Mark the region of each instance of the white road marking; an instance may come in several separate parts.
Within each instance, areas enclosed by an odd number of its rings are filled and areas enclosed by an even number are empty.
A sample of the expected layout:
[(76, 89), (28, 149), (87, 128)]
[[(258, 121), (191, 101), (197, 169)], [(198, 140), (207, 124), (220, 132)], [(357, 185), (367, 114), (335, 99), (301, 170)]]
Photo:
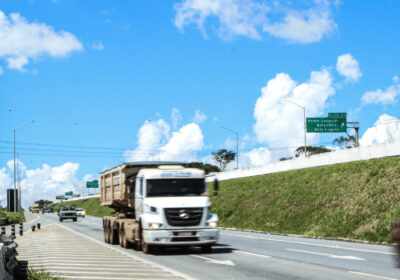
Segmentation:
[(354, 271), (348, 271), (349, 273), (365, 276), (375, 278), (390, 280), (399, 280), (399, 278), (394, 278), (378, 275), (371, 274), (365, 273)]
[(230, 260), (222, 261), (224, 260), (217, 260), (205, 257), (200, 255), (196, 255), (192, 254), (191, 256), (197, 258), (203, 259), (207, 261), (209, 263), (220, 264), (224, 265), (235, 266), (235, 264)]
[(290, 249), (286, 249), (286, 250), (296, 252), (311, 254), (317, 255), (326, 256), (331, 258), (340, 259), (354, 260), (365, 261), (365, 259), (353, 256), (343, 256), (330, 254), (324, 253), (315, 252), (302, 250), (292, 249), (288, 248)]
[(306, 245), (320, 247), (332, 248), (337, 249), (349, 250), (363, 252), (371, 253), (375, 253), (389, 255), (396, 255), (396, 253), (379, 251), (375, 250), (360, 249), (347, 247), (340, 246), (336, 245), (332, 245), (316, 244), (306, 242), (294, 241), (293, 241), (278, 239), (263, 237), (258, 237), (246, 235), (233, 234), (227, 233), (219, 233), (222, 235), (234, 236), (252, 239), (266, 240), (271, 241), (288, 243)]
[(252, 255), (253, 256), (267, 258), (271, 258), (271, 256), (263, 255), (249, 252), (238, 250), (232, 251), (235, 253), (240, 253), (248, 255)]
[(99, 241), (98, 240), (81, 233), (68, 227), (58, 224), (53, 224), (55, 225), (70, 231), (74, 232), (74, 233), (92, 241), (103, 246), (111, 249), (121, 254), (137, 261), (138, 260), (146, 264), (150, 264), (153, 266), (169, 272), (176, 275), (184, 278), (190, 280), (195, 280), (195, 278), (194, 278), (170, 268), (164, 266), (153, 262), (142, 258), (136, 255), (133, 255), (128, 253), (122, 249), (119, 248)]

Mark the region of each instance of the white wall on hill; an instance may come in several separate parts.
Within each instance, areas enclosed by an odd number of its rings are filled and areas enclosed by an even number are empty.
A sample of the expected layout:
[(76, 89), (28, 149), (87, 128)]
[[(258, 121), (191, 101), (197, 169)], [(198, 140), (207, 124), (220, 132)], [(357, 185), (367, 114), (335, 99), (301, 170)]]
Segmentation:
[(261, 175), (298, 169), (306, 168), (329, 165), (348, 162), (373, 159), (400, 155), (400, 142), (396, 142), (392, 143), (386, 143), (360, 147), (335, 151), (304, 157), (295, 158), (291, 160), (276, 162), (260, 166), (236, 169), (217, 173), (213, 176), (208, 177), (206, 181), (212, 181), (216, 178), (219, 180), (224, 180)]

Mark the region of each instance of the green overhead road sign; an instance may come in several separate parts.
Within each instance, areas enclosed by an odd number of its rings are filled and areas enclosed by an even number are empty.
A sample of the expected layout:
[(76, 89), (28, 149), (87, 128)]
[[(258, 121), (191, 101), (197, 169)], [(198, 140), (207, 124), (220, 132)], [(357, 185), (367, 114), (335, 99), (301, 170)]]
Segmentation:
[(345, 113), (328, 113), (328, 118), (342, 118), (347, 119), (347, 114)]
[(70, 192), (65, 192), (65, 196), (73, 196), (73, 192), (72, 191)]
[(347, 132), (347, 125), (346, 118), (307, 118), (307, 132), (310, 133), (334, 133)]
[(98, 188), (98, 180), (94, 180), (94, 181), (87, 182), (86, 185), (87, 188)]

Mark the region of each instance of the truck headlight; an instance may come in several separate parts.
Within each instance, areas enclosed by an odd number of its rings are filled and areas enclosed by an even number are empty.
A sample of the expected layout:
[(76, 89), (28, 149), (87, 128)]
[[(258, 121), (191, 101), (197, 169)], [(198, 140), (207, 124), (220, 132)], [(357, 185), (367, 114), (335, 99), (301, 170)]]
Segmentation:
[(143, 209), (145, 213), (155, 214), (159, 212), (158, 211), (156, 207), (145, 204), (144, 205), (144, 209)]
[(162, 227), (162, 224), (160, 223), (148, 223), (148, 227), (152, 229), (158, 229)]
[(212, 222), (208, 222), (207, 225), (209, 227), (215, 228), (218, 227), (218, 222), (216, 221), (210, 221)]

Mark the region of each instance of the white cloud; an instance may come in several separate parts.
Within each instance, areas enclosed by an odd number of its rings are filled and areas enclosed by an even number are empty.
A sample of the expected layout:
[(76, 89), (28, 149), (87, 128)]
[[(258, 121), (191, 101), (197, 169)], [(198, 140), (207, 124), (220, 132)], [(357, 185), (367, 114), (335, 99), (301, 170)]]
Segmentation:
[(155, 122), (147, 122), (139, 129), (138, 138), (138, 145), (136, 149), (132, 150), (128, 150), (123, 153), (127, 161), (156, 160), (167, 160), (190, 161), (196, 161), (196, 152), (201, 150), (203, 146), (203, 141), (204, 137), (200, 128), (197, 123), (191, 123), (181, 127), (178, 131), (170, 132), (170, 126), (163, 120), (161, 119)]
[(4, 72), (2, 67), (0, 67), (0, 74), (1, 76)]
[(270, 152), (267, 148), (263, 147), (259, 147), (261, 148), (256, 148), (250, 151), (240, 153), (239, 161), (240, 163), (240, 167), (242, 168), (254, 166), (258, 166), (266, 164), (271, 162), (271, 156)]
[(83, 50), (83, 46), (73, 34), (64, 31), (56, 32), (53, 27), (42, 23), (30, 23), (18, 13), (12, 13), (8, 18), (0, 9), (0, 58), (5, 59), (8, 63), (8, 67), (17, 70), (23, 71), (24, 67), (30, 60), (38, 57), (47, 55), (53, 57), (63, 57), (69, 55), (71, 52)]
[(207, 116), (205, 114), (198, 110), (195, 111), (195, 116), (193, 120), (193, 122), (200, 124), (200, 123), (204, 122), (207, 118)]
[(178, 126), (180, 121), (182, 121), (182, 119), (183, 119), (181, 114), (179, 110), (175, 108), (173, 108), (171, 115), (172, 122), (173, 126), (173, 129), (177, 129)]
[(100, 51), (105, 49), (105, 48), (102, 42), (100, 41), (96, 41), (91, 44), (91, 48), (95, 50), (100, 50)]
[[(95, 178), (95, 176), (89, 174), (84, 177), (84, 180), (79, 180), (76, 175), (80, 165), (77, 163), (67, 162), (59, 166), (52, 167), (44, 163), (41, 168), (31, 169), (27, 169), (21, 161), (22, 169), (21, 184), (22, 204), (25, 209), (35, 201), (41, 199), (47, 199), (54, 201), (56, 195), (61, 195), (68, 191), (72, 191), (75, 193), (81, 193), (84, 187), (84, 184), (87, 178)], [(13, 161), (11, 160), (7, 162), (7, 167), (0, 169), (0, 193), (6, 193), (6, 189), (13, 188)], [(4, 199), (1, 195), (0, 199)]]
[[(322, 114), (328, 97), (336, 93), (332, 85), (332, 78), (330, 73), (326, 68), (319, 71), (315, 71), (311, 72), (309, 82), (298, 84), (287, 74), (283, 73), (277, 74), (275, 78), (271, 79), (266, 86), (261, 89), (262, 94), (257, 100), (254, 111), (254, 115), (256, 122), (253, 128), (254, 132), (259, 143), (267, 144), (271, 147), (296, 147), (304, 145), (304, 127), (303, 110), (292, 103), (283, 100), (288, 99), (306, 108), (306, 116), (316, 117)], [(308, 143), (313, 142), (318, 139), (318, 134), (307, 134)]]
[(318, 9), (311, 9), (304, 11), (289, 11), (284, 18), (283, 22), (271, 24), (267, 23), (263, 24), (263, 30), (273, 35), (293, 42), (304, 43), (310, 43), (320, 41), (323, 36), (331, 32), (336, 28), (336, 24), (331, 18), (330, 11), (327, 9), (322, 10), (317, 8)]
[(352, 82), (358, 81), (362, 74), (359, 68), (359, 64), (357, 60), (350, 54), (348, 54), (350, 53), (339, 56), (338, 57), (336, 67), (336, 69), (339, 73), (345, 77), (347, 81), (354, 81)]
[(369, 104), (373, 103), (378, 104), (394, 104), (398, 101), (396, 99), (400, 92), (400, 85), (396, 83), (398, 82), (398, 77), (394, 75), (393, 80), (394, 83), (385, 90), (380, 89), (380, 88), (374, 91), (369, 91), (364, 93), (361, 99), (363, 104)]
[(394, 117), (387, 114), (382, 114), (374, 125), (373, 127), (368, 128), (359, 141), (361, 146), (365, 146), (369, 145), (389, 142), (398, 141), (400, 140), (400, 119)]
[[(198, 27), (205, 37), (207, 37), (206, 27), (206, 23), (212, 23), (214, 19), (218, 19), (219, 26), (212, 26), (213, 29), (217, 29), (220, 37), (224, 39), (230, 39), (236, 36), (245, 36), (254, 39), (259, 39), (262, 37), (260, 32), (266, 32), (271, 35), (285, 39), (292, 42), (307, 43), (313, 42), (321, 40), (323, 36), (337, 28), (335, 22), (331, 19), (330, 6), (327, 1), (314, 1), (314, 7), (300, 11), (282, 7), (279, 2), (275, 2), (268, 6), (264, 3), (259, 3), (253, 0), (184, 0), (173, 6), (176, 11), (175, 25), (183, 32), (185, 26), (194, 24)], [(277, 22), (271, 22), (271, 18), (278, 18)], [(279, 22), (280, 14), (283, 14), (283, 19)]]

